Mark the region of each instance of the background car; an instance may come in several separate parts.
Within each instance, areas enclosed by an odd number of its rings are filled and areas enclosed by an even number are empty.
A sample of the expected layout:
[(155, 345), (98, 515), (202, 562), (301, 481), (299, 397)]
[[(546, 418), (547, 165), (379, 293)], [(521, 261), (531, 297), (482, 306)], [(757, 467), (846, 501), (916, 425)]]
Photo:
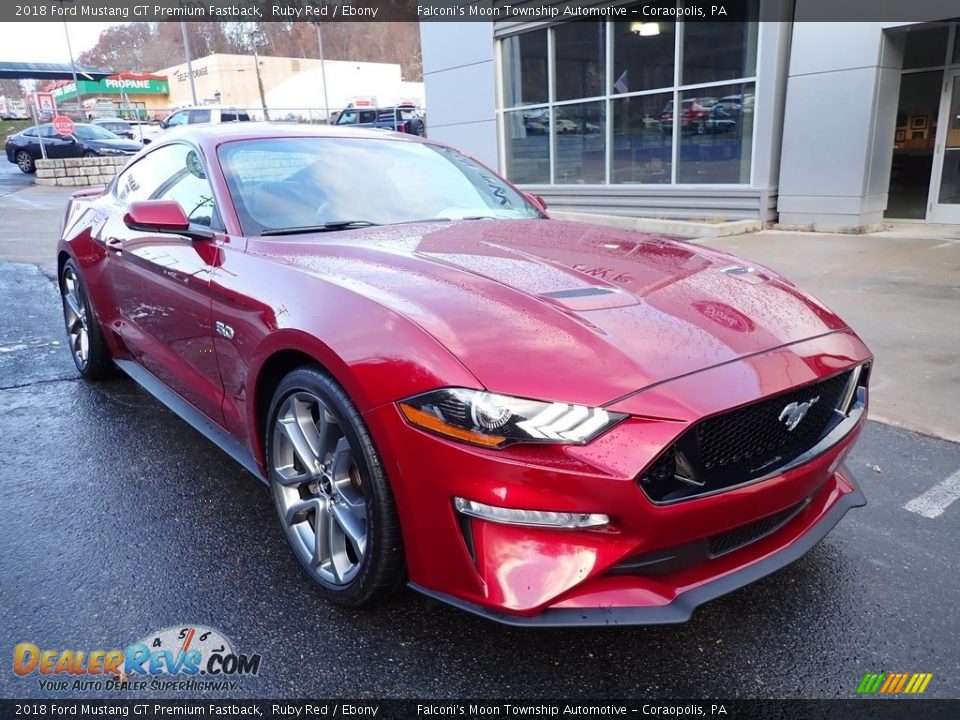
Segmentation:
[(133, 140), (136, 139), (131, 123), (121, 118), (97, 118), (90, 121), (90, 124), (106, 129), (119, 137)]
[(216, 124), (234, 122), (246, 122), (252, 120), (246, 110), (234, 107), (222, 106), (195, 106), (181, 109), (169, 115), (160, 123), (160, 127), (164, 129), (178, 127), (184, 125), (207, 124)]
[(25, 173), (32, 173), (35, 169), (35, 162), (43, 157), (40, 145), (42, 139), (47, 158), (51, 159), (84, 157), (89, 156), (108, 156), (133, 155), (144, 147), (141, 143), (121, 138), (105, 129), (96, 125), (86, 124), (76, 124), (72, 135), (62, 136), (55, 130), (52, 124), (46, 124), (36, 127), (32, 126), (6, 138), (5, 151), (8, 161), (16, 164)]
[[(773, 572), (799, 558), (865, 499), (842, 463), (865, 423), (871, 352), (839, 317), (772, 271), (702, 246), (612, 228), (549, 219), (541, 203), (462, 152), (409, 135), (320, 126), (239, 123), (186, 130), (154, 143), (101, 194), (77, 193), (69, 203), (56, 259), (68, 345), (80, 375), (94, 381), (119, 367), (269, 486), (280, 525), (296, 560), (325, 598), (345, 606), (364, 606), (386, 598), (404, 584), (480, 616), (515, 625), (627, 624), (685, 622), (697, 605)], [(134, 426), (123, 442), (143, 443)]]
[(392, 106), (376, 108), (347, 108), (340, 112), (333, 125), (346, 125), (361, 127), (386, 129), (421, 136), (425, 136), (425, 119), (422, 111), (413, 106)]
[[(681, 100), (680, 129), (682, 133), (704, 134), (707, 127), (706, 122), (710, 111), (717, 102), (715, 97), (699, 97)], [(662, 132), (665, 136), (672, 134), (673, 116), (673, 101), (668, 101), (664, 107), (660, 119)]]
[(163, 129), (158, 121), (134, 120), (127, 120), (134, 137), (133, 139), (140, 141), (145, 145), (149, 144), (159, 138), (163, 134)]

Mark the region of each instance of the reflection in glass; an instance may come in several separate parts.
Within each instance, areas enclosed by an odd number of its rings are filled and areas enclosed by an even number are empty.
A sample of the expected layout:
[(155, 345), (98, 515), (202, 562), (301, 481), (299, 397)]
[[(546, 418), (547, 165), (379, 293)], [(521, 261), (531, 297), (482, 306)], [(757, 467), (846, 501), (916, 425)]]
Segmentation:
[(590, 21), (569, 23), (557, 26), (554, 31), (556, 88), (556, 97), (558, 101), (598, 96), (604, 94), (605, 23)]
[(945, 62), (949, 31), (949, 26), (936, 26), (936, 27), (913, 29), (909, 27), (905, 33), (903, 68), (907, 69), (938, 66), (942, 66)]
[(682, 84), (686, 85), (719, 81), (754, 76), (756, 63), (759, 0), (734, 0), (725, 4), (731, 18), (744, 18), (744, 21), (729, 20), (722, 22), (697, 21), (684, 23), (682, 57)]
[(596, 184), (605, 182), (605, 125), (604, 102), (594, 102), (560, 106), (554, 109), (553, 125), (554, 129), (556, 154), (555, 159), (556, 183), (573, 183)]
[(687, 91), (681, 95), (681, 107), (676, 119), (679, 127), (678, 183), (718, 183), (741, 184), (750, 182), (755, 91), (753, 83)]
[(952, 98), (947, 117), (946, 138), (939, 196), (939, 203), (960, 204), (960, 75), (954, 77), (952, 85)]
[(519, 110), (504, 112), (505, 149), (505, 175), (514, 183), (528, 184), (549, 183), (550, 179), (549, 132), (549, 111), (546, 107), (534, 110)]
[(545, 29), (506, 38), (503, 42), (503, 70), (504, 102), (507, 107), (547, 102), (547, 33)]
[(671, 183), (671, 172), (672, 129), (670, 125), (662, 125), (663, 108), (672, 107), (672, 93), (656, 94), (617, 99), (612, 102), (613, 122), (612, 183)]
[[(885, 218), (924, 219), (926, 215), (934, 152), (934, 134), (930, 125), (937, 116), (939, 107), (943, 80), (942, 70), (917, 73), (905, 73), (901, 77), (888, 199)], [(920, 123), (920, 117), (928, 127), (923, 130), (913, 130), (911, 126)], [(915, 132), (920, 137), (914, 138)]]
[(612, 25), (614, 59), (612, 76), (609, 80), (611, 94), (623, 94), (655, 89), (672, 87), (674, 83), (674, 48), (676, 27), (673, 21), (652, 22), (617, 22)]

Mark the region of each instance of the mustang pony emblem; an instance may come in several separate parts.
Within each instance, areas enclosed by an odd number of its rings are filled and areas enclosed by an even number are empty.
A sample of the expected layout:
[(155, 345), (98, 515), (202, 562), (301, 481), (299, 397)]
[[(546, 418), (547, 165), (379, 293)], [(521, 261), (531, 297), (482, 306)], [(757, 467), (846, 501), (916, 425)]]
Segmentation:
[(788, 431), (793, 431), (803, 419), (811, 406), (815, 404), (821, 397), (817, 396), (807, 401), (802, 403), (793, 402), (785, 406), (781, 412), (778, 419), (784, 422)]

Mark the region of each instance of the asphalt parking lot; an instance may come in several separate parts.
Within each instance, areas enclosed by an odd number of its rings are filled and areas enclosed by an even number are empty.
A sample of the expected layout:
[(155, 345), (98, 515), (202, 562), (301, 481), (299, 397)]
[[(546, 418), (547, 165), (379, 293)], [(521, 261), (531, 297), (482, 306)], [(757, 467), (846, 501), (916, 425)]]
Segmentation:
[(32, 184), (33, 180), (33, 176), (22, 173), (16, 165), (8, 162), (6, 156), (2, 155), (0, 158), (0, 197), (8, 195), (24, 188)]
[(871, 422), (847, 463), (869, 499), (868, 507), (851, 511), (835, 530), (802, 560), (769, 578), (701, 607), (688, 624), (679, 626), (531, 631), (495, 625), (406, 592), (388, 605), (363, 613), (325, 605), (305, 579), (288, 551), (265, 487), (127, 379), (90, 384), (78, 380), (63, 340), (59, 302), (53, 282), (33, 264), (0, 261), (0, 520), (0, 633), (8, 642), (0, 651), (0, 697), (126, 697), (119, 692), (53, 693), (11, 672), (12, 645), (28, 641), (45, 648), (113, 649), (169, 626), (202, 624), (223, 630), (240, 650), (263, 655), (259, 676), (241, 680), (229, 697), (609, 698), (774, 697), (848, 698), (867, 672), (931, 672), (927, 697), (960, 697), (960, 659), (956, 538), (960, 536), (960, 501), (946, 506), (934, 518), (903, 507), (938, 486), (948, 500), (960, 465), (960, 445)]

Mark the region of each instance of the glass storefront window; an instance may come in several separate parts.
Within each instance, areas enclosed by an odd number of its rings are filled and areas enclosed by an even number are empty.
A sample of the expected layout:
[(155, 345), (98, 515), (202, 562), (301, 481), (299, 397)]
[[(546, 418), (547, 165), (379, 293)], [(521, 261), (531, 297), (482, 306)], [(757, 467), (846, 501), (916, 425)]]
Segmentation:
[(572, 22), (554, 28), (556, 100), (560, 101), (604, 95), (605, 51), (605, 36), (606, 22)]
[(595, 102), (564, 105), (554, 108), (553, 123), (555, 153), (556, 183), (561, 184), (577, 183), (588, 184), (605, 183), (605, 120), (604, 101)]
[(725, 4), (732, 17), (744, 17), (747, 21), (700, 22), (688, 22), (684, 24), (682, 55), (682, 85), (707, 83), (755, 76), (759, 5), (758, 0), (739, 0)]
[(914, 29), (908, 27), (905, 35), (904, 46), (903, 69), (910, 69), (939, 66), (943, 65), (947, 52), (947, 47), (949, 32), (949, 27), (945, 26)]
[(676, 29), (675, 22), (615, 22), (611, 27), (614, 48), (613, 69), (609, 92), (613, 94), (621, 94), (672, 87), (674, 83), (674, 52)]
[(548, 100), (547, 32), (546, 29), (510, 37), (503, 41), (503, 83), (505, 107), (544, 103)]
[(615, 99), (612, 103), (613, 138), (611, 179), (613, 183), (671, 183), (672, 144), (672, 125), (663, 121), (665, 114), (672, 111), (672, 93), (657, 94)]
[(504, 113), (504, 123), (506, 174), (513, 183), (530, 184), (550, 183), (549, 127), (550, 113), (548, 108), (512, 111)]
[(681, 107), (674, 115), (679, 131), (678, 183), (747, 183), (750, 179), (754, 114), (755, 86), (751, 84), (721, 86), (688, 91), (681, 94)]
[[(730, 15), (721, 22), (695, 21), (638, 13), (639, 20), (624, 22), (588, 20), (555, 24), (502, 39), (500, 46), (502, 101), (500, 112), (505, 174), (519, 184), (750, 184), (760, 0), (730, 0), (724, 5)], [(673, 0), (651, 0), (642, 4), (674, 6)]]

